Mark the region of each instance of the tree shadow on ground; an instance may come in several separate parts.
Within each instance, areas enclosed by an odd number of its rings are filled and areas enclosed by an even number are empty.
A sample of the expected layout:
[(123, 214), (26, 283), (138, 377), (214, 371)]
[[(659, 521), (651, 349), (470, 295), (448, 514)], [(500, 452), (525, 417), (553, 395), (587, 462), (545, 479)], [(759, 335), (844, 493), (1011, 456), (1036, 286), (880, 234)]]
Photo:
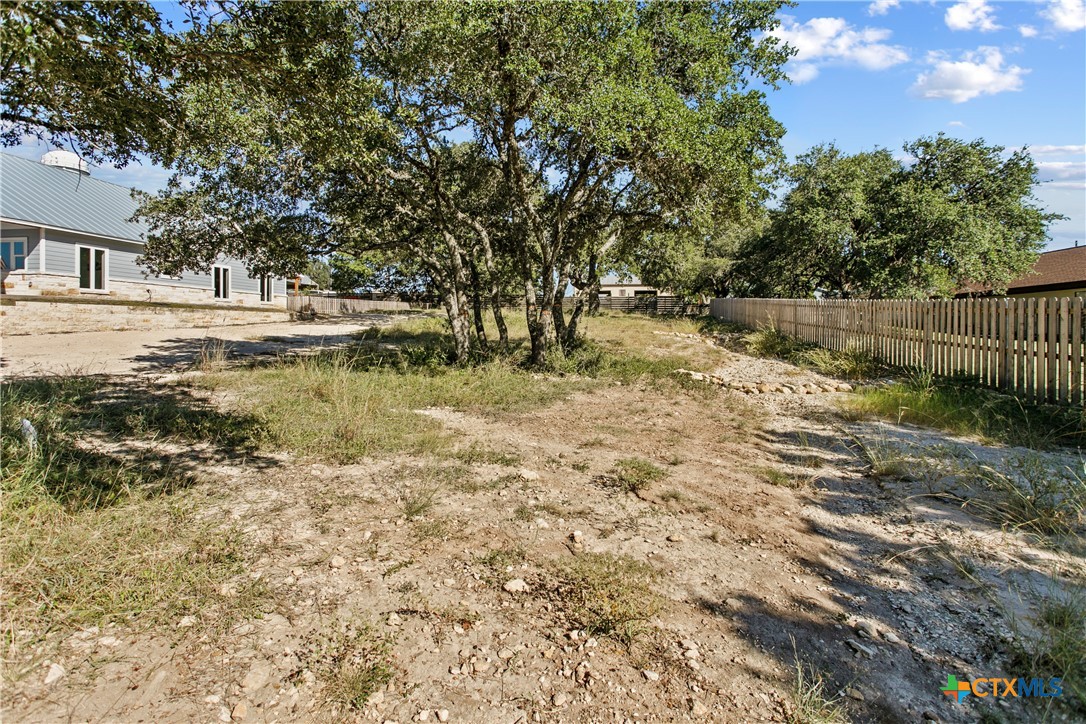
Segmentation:
[[(4, 463), (3, 480), (5, 492), (42, 492), (72, 509), (95, 508), (113, 505), (135, 496), (146, 497), (167, 495), (194, 484), (210, 461), (244, 458), (247, 468), (276, 466), (276, 460), (259, 454), (257, 448), (264, 427), (259, 419), (247, 414), (221, 411), (191, 390), (176, 385), (153, 385), (145, 381), (97, 376), (56, 377), (9, 380), (3, 383), (2, 444)], [(20, 424), (26, 418), (36, 431), (35, 445), (26, 438)]]
[[(916, 722), (926, 719), (948, 722), (1010, 722), (1082, 717), (1086, 703), (1065, 692), (1063, 700), (972, 696), (957, 704), (941, 692), (950, 674), (963, 681), (982, 677), (1023, 678), (1060, 676), (1060, 672), (1027, 670), (1016, 653), (1029, 615), (1028, 597), (1075, 586), (1070, 573), (1030, 564), (1030, 556), (1006, 555), (1007, 545), (991, 545), (1012, 535), (944, 500), (928, 496), (920, 483), (874, 480), (864, 475), (865, 464), (851, 452), (849, 439), (828, 434), (764, 433), (770, 449), (785, 463), (794, 464), (791, 453), (801, 439), (803, 448), (814, 450), (844, 473), (818, 477), (815, 490), (805, 493), (807, 505), (798, 531), (809, 539), (793, 561), (812, 583), (804, 592), (786, 597), (722, 591), (719, 598), (698, 596), (693, 602), (704, 611), (730, 620), (737, 633), (793, 671), (798, 659), (829, 675), (830, 693), (850, 692), (843, 700), (857, 721)], [(859, 620), (873, 623), (879, 633), (872, 637), (860, 634)], [(1009, 609), (1010, 590), (1020, 590), (1018, 611)], [(985, 545), (970, 547), (965, 541), (980, 541)], [(752, 673), (768, 678), (771, 674), (751, 669)]]

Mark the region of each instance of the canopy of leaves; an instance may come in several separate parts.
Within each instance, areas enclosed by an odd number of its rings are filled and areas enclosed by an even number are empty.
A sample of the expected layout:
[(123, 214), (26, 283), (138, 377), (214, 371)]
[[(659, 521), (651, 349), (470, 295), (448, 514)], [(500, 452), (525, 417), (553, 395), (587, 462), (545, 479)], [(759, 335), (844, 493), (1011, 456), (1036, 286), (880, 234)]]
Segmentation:
[(765, 233), (748, 242), (741, 250), (740, 273), (754, 295), (808, 297), (817, 292), (836, 297), (926, 297), (951, 295), (971, 283), (998, 290), (1029, 269), (1046, 237), (1046, 226), (1059, 216), (1043, 212), (1036, 204), (1032, 192), (1037, 170), (1027, 151), (1018, 151), (1005, 158), (1001, 147), (986, 145), (983, 140), (964, 142), (941, 135), (905, 145), (910, 162), (897, 161), (886, 149), (847, 155), (832, 146), (818, 146), (799, 158), (789, 172), (791, 187)]

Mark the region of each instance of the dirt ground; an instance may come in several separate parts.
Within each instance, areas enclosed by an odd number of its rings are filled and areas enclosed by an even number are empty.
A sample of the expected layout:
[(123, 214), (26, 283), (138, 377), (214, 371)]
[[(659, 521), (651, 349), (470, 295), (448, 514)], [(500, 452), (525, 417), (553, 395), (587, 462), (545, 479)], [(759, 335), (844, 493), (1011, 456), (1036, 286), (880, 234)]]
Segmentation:
[(194, 365), (209, 351), (217, 355), (221, 347), (227, 356), (273, 355), (296, 350), (340, 345), (350, 340), (352, 333), (374, 326), (386, 324), (395, 319), (395, 315), (364, 314), (346, 317), (282, 323), (235, 325), (206, 328), (114, 331), (32, 335), (5, 335), (0, 338), (0, 375), (111, 374), (162, 374)]
[[(409, 520), (403, 501), (432, 488), (415, 473), (416, 459), (395, 456), (341, 467), (278, 456), (265, 462), (223, 460), (211, 475), (218, 494), (206, 515), (238, 523), (262, 552), (247, 575), (267, 582), (274, 594), (274, 612), (237, 625), (225, 637), (203, 633), (203, 621), (178, 620), (170, 632), (88, 628), (43, 647), (35, 669), (3, 694), (6, 721), (323, 721), (339, 715), (364, 721), (564, 722), (785, 721), (792, 715), (796, 658), (828, 674), (828, 697), (839, 696), (851, 719), (870, 722), (975, 721), (986, 711), (993, 721), (1029, 721), (1037, 715), (1018, 700), (950, 702), (940, 691), (948, 676), (1017, 676), (1004, 668), (1011, 628), (1005, 613), (1022, 608), (1026, 592), (1086, 575), (1084, 560), (1042, 548), (925, 494), (923, 483), (873, 481), (856, 451), (857, 442), (874, 440), (915, 450), (929, 446), (997, 457), (1016, 453), (883, 422), (848, 422), (836, 413), (844, 393), (747, 395), (724, 390), (717, 416), (692, 399), (669, 395), (646, 384), (614, 384), (534, 412), (477, 417), (445, 409), (422, 410), (456, 433), (462, 448), (479, 447), (516, 457), (516, 463), (474, 462), (455, 468), (427, 511)], [(586, 552), (626, 555), (656, 569), (662, 605), (634, 646), (588, 637), (567, 622), (547, 564)], [(365, 624), (392, 643), (393, 680), (357, 713), (347, 715), (328, 704), (313, 658), (335, 630)], [(830, 383), (823, 377), (787, 364), (732, 353), (714, 373), (742, 382)], [(636, 495), (603, 484), (617, 460), (634, 457), (653, 461), (668, 474)], [(121, 374), (159, 369), (125, 340), (105, 356), (67, 362)], [(62, 351), (13, 347), (6, 339), (5, 358), (28, 360), (44, 371)], [(237, 342), (256, 332), (314, 338), (318, 327), (216, 331)], [(147, 336), (157, 348), (192, 344), (203, 336), (172, 331)], [(345, 324), (318, 332), (334, 337), (353, 328)], [(45, 684), (54, 663), (65, 675)]]

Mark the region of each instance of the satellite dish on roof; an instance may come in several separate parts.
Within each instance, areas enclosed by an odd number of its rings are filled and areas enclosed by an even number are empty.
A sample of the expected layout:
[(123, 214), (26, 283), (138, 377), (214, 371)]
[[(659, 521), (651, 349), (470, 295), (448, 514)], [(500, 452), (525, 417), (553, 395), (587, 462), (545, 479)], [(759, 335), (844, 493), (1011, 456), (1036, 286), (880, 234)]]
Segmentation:
[(60, 150), (54, 150), (43, 155), (40, 160), (42, 164), (61, 168), (89, 176), (90, 172), (89, 165), (76, 154), (72, 152)]

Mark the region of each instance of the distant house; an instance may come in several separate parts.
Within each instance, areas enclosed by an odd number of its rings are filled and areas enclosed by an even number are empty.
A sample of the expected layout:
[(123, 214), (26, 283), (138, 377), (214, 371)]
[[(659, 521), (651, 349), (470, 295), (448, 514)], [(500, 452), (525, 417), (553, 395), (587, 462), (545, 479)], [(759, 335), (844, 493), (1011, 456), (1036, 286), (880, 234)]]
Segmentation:
[(135, 263), (143, 251), (146, 226), (129, 220), (138, 208), (130, 189), (90, 177), (87, 165), (71, 152), (52, 151), (38, 162), (0, 153), (0, 253), (2, 293), (25, 295), (102, 295), (119, 299), (164, 302), (240, 304), (258, 306), (286, 306), (286, 280), (265, 276), (252, 276), (239, 260), (224, 258), (208, 273), (187, 273), (179, 277), (156, 276)]
[[(1009, 283), (1006, 295), (1010, 297), (1067, 297), (1086, 296), (1086, 247), (1076, 247), (1048, 252), (1040, 254), (1031, 271)], [(982, 287), (971, 287), (955, 296), (961, 297), (972, 296), (984, 296), (991, 293)]]
[(601, 297), (626, 297), (655, 296), (659, 293), (655, 288), (642, 284), (637, 277), (631, 277), (624, 281), (612, 274), (601, 278), (599, 293)]

